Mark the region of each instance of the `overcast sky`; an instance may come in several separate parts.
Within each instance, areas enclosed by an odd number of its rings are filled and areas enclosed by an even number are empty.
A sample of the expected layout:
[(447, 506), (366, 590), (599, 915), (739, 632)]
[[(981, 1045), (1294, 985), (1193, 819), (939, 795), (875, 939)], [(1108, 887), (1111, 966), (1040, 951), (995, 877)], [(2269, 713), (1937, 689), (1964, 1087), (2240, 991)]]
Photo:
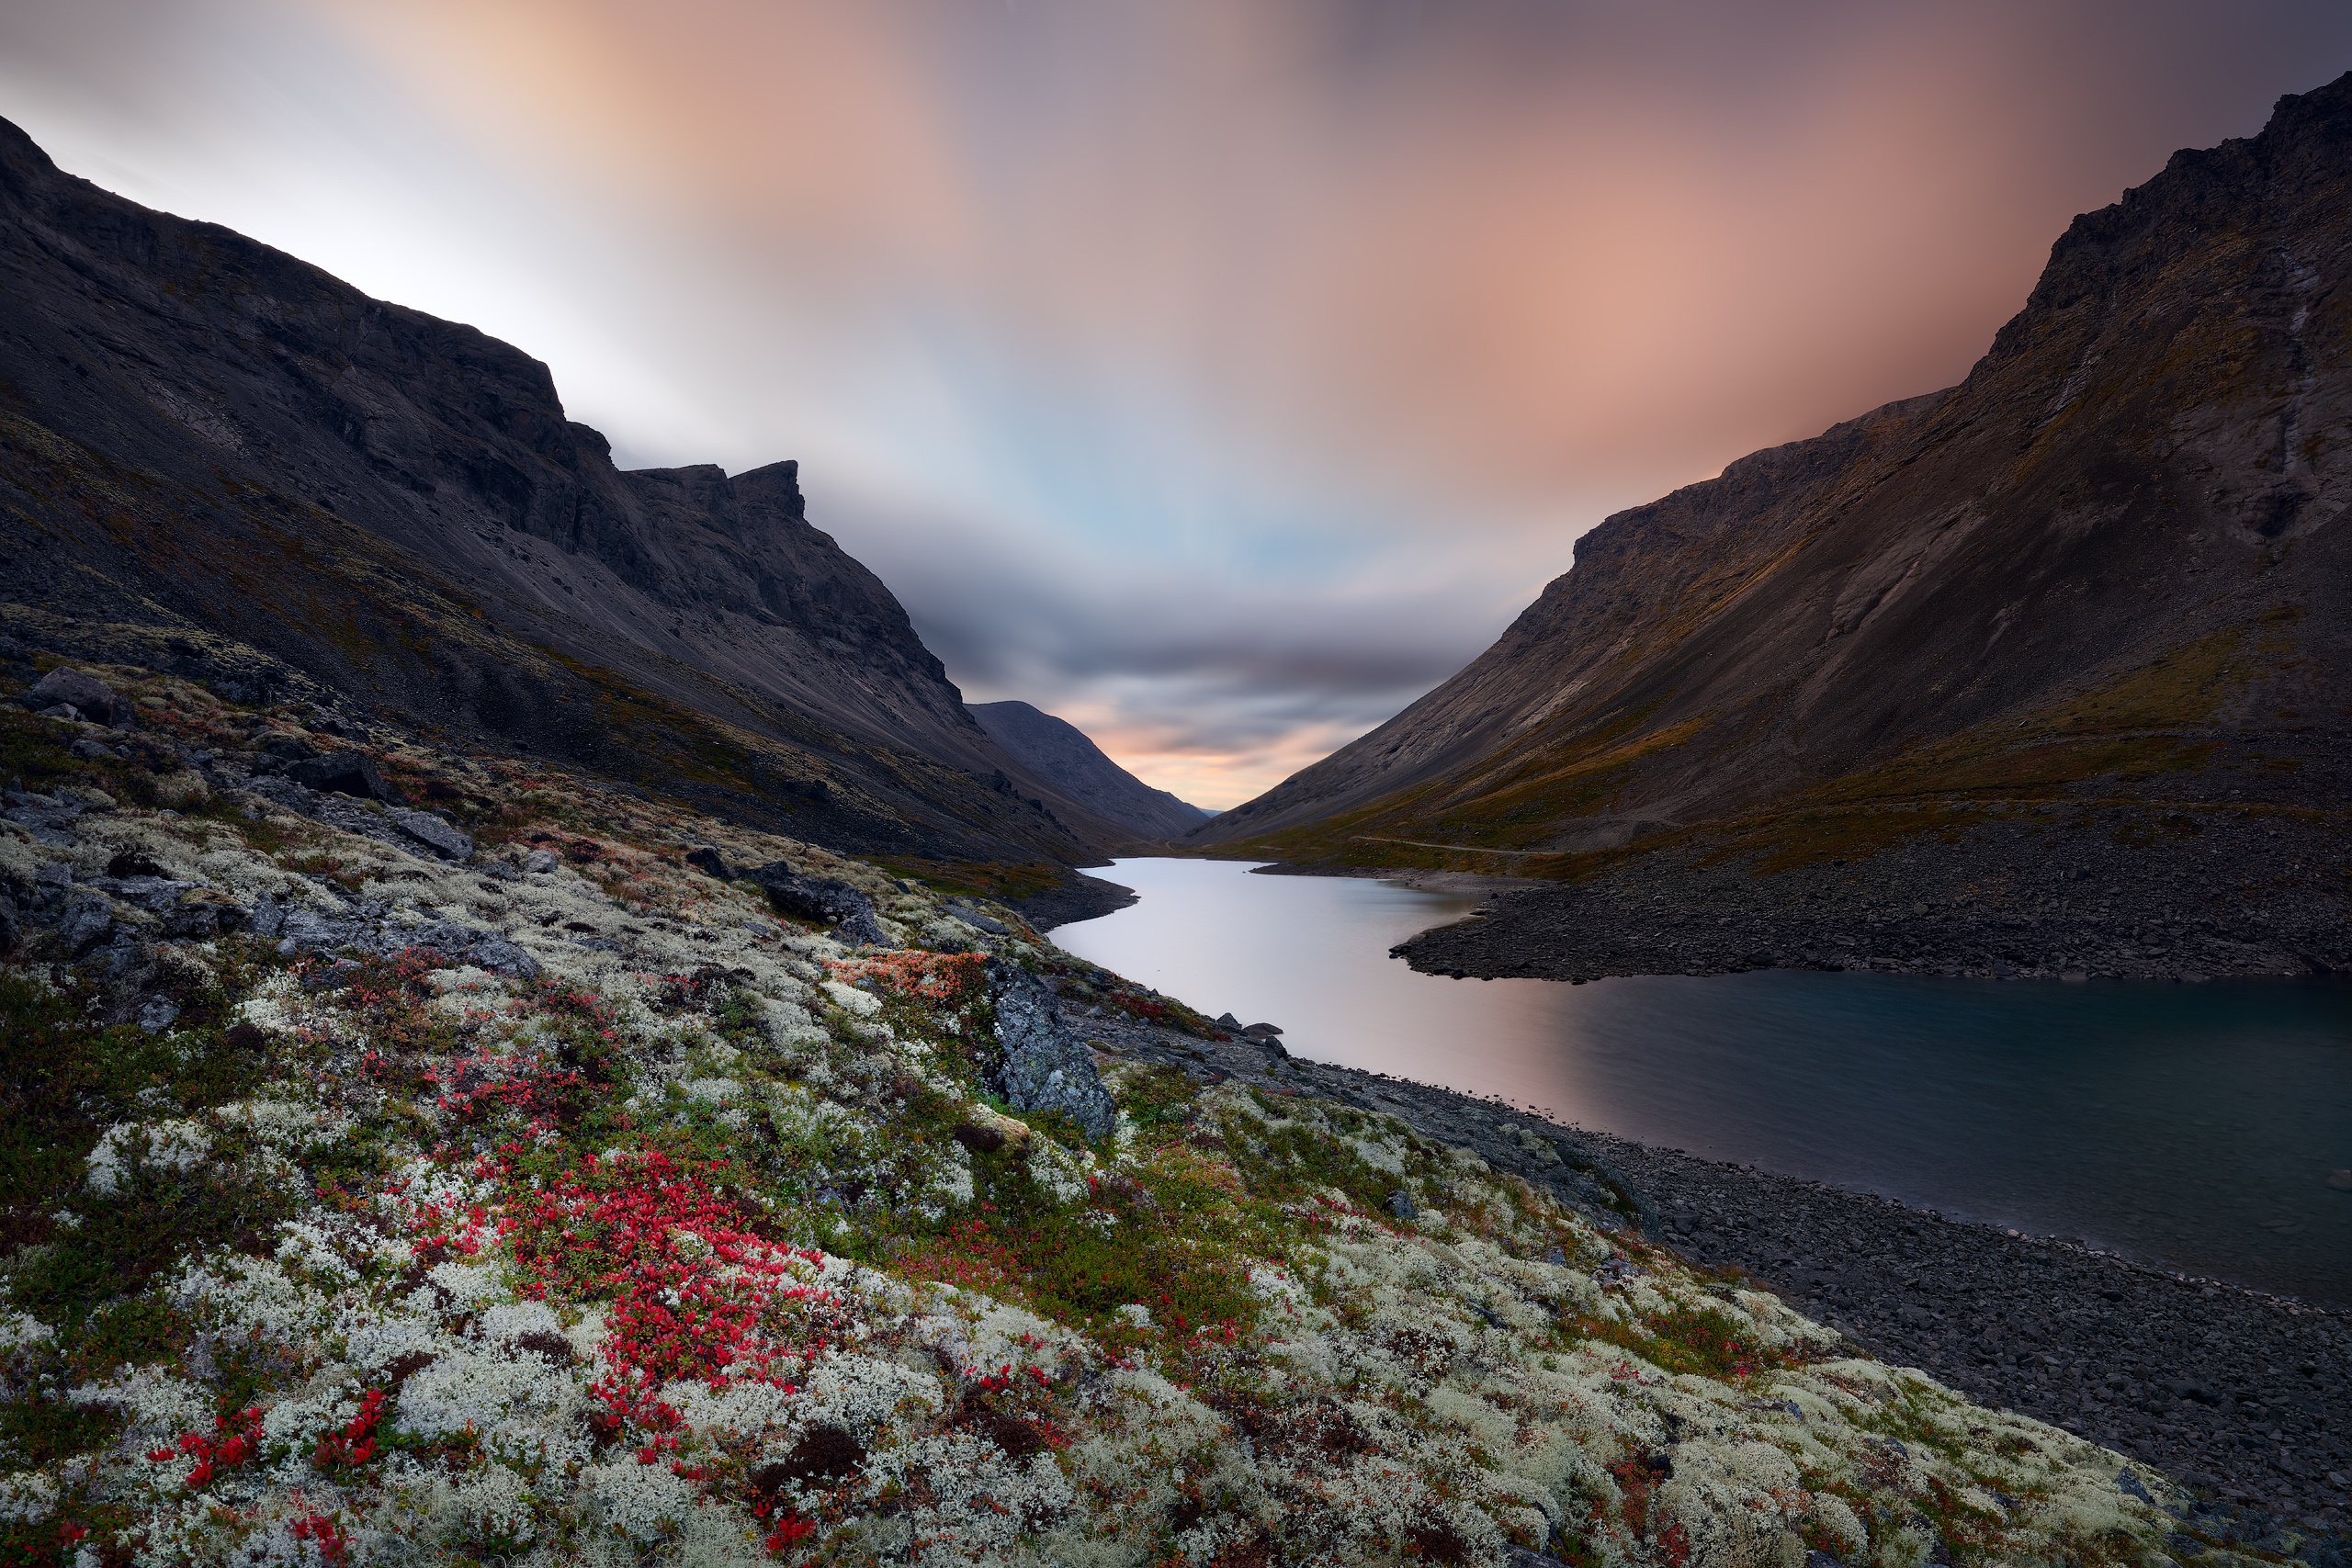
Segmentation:
[(2153, 175), (2174, 149), (2258, 130), (2273, 100), (2352, 68), (2352, 6), (2293, 3), (1641, 3), (1621, 0), (14, 0), (0, 9), (0, 107), (72, 171), (154, 207), (224, 223), (319, 264), (376, 295), (476, 324), (550, 363), (571, 415), (606, 431), (625, 466), (800, 460), (812, 519), (885, 578), (972, 701), (1021, 697), (1079, 723), (1136, 773), (1206, 807), (1235, 805), (1380, 721), (1484, 649), (1602, 516), (1883, 402), (1956, 381), (2019, 304), (2065, 221)]

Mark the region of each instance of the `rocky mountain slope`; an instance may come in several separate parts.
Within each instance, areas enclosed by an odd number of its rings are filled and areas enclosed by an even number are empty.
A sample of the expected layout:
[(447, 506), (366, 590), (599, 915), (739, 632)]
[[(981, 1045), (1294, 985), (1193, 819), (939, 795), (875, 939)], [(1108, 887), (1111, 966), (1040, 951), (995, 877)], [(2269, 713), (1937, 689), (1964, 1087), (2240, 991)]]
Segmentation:
[(1001, 747), (1065, 795), (1148, 839), (1175, 839), (1201, 825), (1213, 815), (1164, 791), (1152, 788), (1114, 762), (1079, 728), (1024, 702), (1008, 701), (969, 705), (969, 711)]
[(949, 900), (902, 876), (545, 763), (451, 750), (388, 725), (355, 746), (303, 705), (236, 703), (153, 667), (31, 671), (11, 660), (8, 680), (127, 724), (0, 707), (0, 1551), (23, 1562), (1157, 1562), (1718, 1568), (2084, 1562), (2239, 1568), (2334, 1546), (2290, 1528), (2240, 1551), (2233, 1524), (2116, 1453), (1874, 1358), (1741, 1276), (1693, 1267), (1628, 1224), (1623, 1186), (1518, 1174), (1470, 1147), (1323, 1095), (1315, 1074), (1248, 1082), (1193, 1058), (1088, 1046), (1093, 1018), (1265, 1059), (1182, 1006), (1037, 942), (1012, 909)]
[[(2188, 904), (2301, 889), (2341, 912), (2352, 786), (2352, 237), (2340, 220), (2352, 193), (2352, 77), (2281, 104), (2260, 136), (2176, 156), (2159, 176), (2067, 230), (2029, 301), (1963, 382), (1733, 464), (1722, 476), (1611, 518), (1577, 542), (1575, 562), (1479, 660), (1380, 728), (1192, 835), (1192, 843), (1327, 867), (1432, 864), (1575, 880), (1623, 875), (1657, 881), (1728, 861), (1762, 874), (1850, 863), (1853, 898), (1982, 902), (1984, 870), (1966, 856), (1879, 887), (1872, 858), (1898, 845), (1961, 846), (1995, 829), (2030, 830), (2044, 863), (2100, 863), (2120, 843)], [(2222, 828), (2263, 846), (2252, 860), (2212, 852)], [(1517, 928), (1531, 953), (1547, 941), (1540, 922)]]
[[(567, 420), (546, 366), (476, 331), (370, 299), (311, 266), (225, 230), (148, 210), (61, 173), (17, 129), (0, 121), (0, 608), (13, 635), (65, 654), (101, 659), (135, 649), (187, 674), (288, 690), (297, 672), (356, 711), (375, 710), (457, 737), (569, 759), (847, 850), (1045, 867), (1099, 858), (1134, 835), (1057, 795), (987, 737), (884, 584), (808, 522), (792, 462), (730, 476), (715, 467), (620, 472), (598, 432)], [(268, 657), (235, 672), (208, 668), (202, 632), (220, 634)]]

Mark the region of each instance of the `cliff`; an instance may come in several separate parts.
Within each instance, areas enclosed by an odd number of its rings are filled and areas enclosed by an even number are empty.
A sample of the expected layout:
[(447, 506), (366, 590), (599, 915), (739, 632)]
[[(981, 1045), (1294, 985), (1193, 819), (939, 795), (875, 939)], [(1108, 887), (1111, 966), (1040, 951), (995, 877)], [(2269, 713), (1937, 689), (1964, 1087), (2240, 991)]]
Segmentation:
[(187, 673), (205, 674), (197, 630), (232, 637), (277, 660), (264, 682), (302, 675), (357, 708), (436, 725), (450, 736), (592, 764), (840, 846), (910, 856), (1020, 863), (1091, 860), (1129, 836), (1029, 774), (982, 732), (885, 585), (808, 521), (793, 462), (729, 476), (714, 466), (621, 472), (598, 432), (568, 420), (546, 365), (477, 331), (368, 298), (307, 264), (218, 227), (151, 211), (62, 174), (16, 128), (0, 121), (0, 592), (16, 635), (82, 657), (173, 652)]

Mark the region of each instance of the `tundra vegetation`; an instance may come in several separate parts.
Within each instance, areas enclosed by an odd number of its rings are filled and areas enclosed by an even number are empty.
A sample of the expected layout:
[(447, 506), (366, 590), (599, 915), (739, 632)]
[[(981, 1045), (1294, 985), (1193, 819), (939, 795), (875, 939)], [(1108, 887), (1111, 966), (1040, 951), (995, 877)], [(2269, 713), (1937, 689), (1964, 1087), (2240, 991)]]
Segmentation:
[[(555, 770), (295, 709), (238, 706), (183, 680), (97, 668), (134, 728), (0, 711), (0, 875), (10, 919), (0, 1091), (0, 1561), (11, 1564), (842, 1562), (1693, 1564), (2165, 1563), (2179, 1495), (2109, 1451), (1860, 1354), (1831, 1330), (1387, 1117), (1101, 1055), (1117, 1116), (1106, 1133), (1004, 1100), (991, 977), (1012, 966), (1088, 1002), (1205, 1034), (1191, 1009), (1062, 954), (1001, 906)], [(776, 865), (864, 894), (881, 939), (850, 946), (728, 868)], [(360, 779), (372, 801), (289, 784), (285, 758), (314, 777)]]

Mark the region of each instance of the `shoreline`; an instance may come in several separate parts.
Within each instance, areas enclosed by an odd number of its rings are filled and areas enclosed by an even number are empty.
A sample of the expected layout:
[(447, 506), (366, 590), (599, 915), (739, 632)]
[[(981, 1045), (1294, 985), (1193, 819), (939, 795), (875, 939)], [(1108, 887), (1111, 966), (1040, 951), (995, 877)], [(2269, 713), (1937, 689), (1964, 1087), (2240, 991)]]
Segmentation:
[[(2252, 1541), (2280, 1520), (2342, 1539), (2352, 1525), (2352, 1437), (2341, 1416), (2352, 1404), (2352, 1309), (2314, 1304), (1980, 1223), (1957, 1221), (1885, 1199), (1558, 1123), (1511, 1104), (1359, 1069), (1298, 1060), (1244, 1037), (1220, 1043), (1066, 1005), (1069, 1022), (1107, 1056), (1162, 1061), (1199, 1077), (1229, 1077), (1273, 1093), (1306, 1093), (1401, 1119), (1426, 1136), (1461, 1146), (1594, 1213), (1600, 1175), (1630, 1184), (1647, 1203), (1645, 1233), (1695, 1264), (1742, 1274), (1883, 1359), (1917, 1367), (1971, 1397), (2027, 1414), (2148, 1464), (2240, 1511), (2237, 1529)], [(1600, 1209), (1604, 1223), (1629, 1224), (1625, 1215)]]
[(1535, 977), (1576, 983), (1622, 976), (1707, 976), (1777, 967), (2007, 979), (2205, 979), (2352, 974), (2352, 886), (2329, 869), (2352, 858), (2352, 830), (2341, 822), (2292, 822), (2282, 835), (2275, 809), (2247, 805), (2172, 846), (2038, 814), (1984, 823), (1949, 840), (1922, 835), (1876, 852), (1768, 869), (1695, 843), (1657, 852), (1576, 883), (1396, 867), (1279, 865), (1263, 874), (1367, 877), (1487, 895), (1487, 906), (1460, 920), (1420, 932), (1391, 950), (1419, 972), (1462, 978)]

